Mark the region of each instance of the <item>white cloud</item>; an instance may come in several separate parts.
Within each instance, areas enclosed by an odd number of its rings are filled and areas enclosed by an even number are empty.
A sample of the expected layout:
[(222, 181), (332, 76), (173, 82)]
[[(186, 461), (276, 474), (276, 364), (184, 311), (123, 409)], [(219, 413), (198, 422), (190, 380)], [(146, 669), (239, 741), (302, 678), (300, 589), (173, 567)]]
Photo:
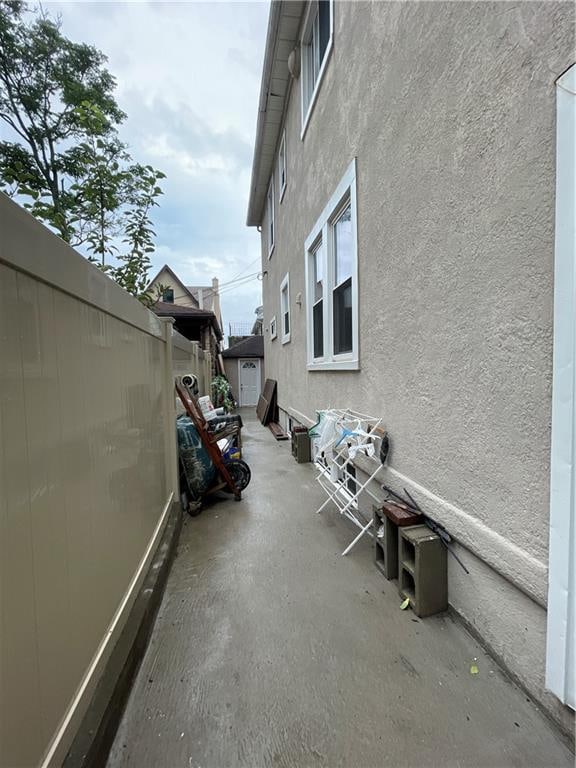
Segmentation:
[(161, 135), (150, 138), (144, 145), (145, 152), (153, 158), (157, 158), (162, 161), (165, 168), (167, 163), (177, 167), (182, 172), (191, 176), (199, 177), (209, 173), (229, 173), (235, 170), (234, 164), (230, 159), (216, 153), (210, 153), (206, 155), (196, 157), (190, 153), (182, 150), (178, 150), (171, 146), (167, 135)]
[[(158, 247), (153, 259), (155, 270), (168, 262), (187, 284), (209, 284), (214, 275), (224, 284), (243, 271), (246, 275), (259, 269), (260, 240), (257, 231), (245, 227), (260, 80), (268, 12), (268, 2), (163, 2), (149, 3), (83, 2), (44, 2), (46, 11), (62, 16), (63, 32), (72, 39), (93, 44), (108, 56), (108, 68), (117, 80), (117, 101), (128, 116), (121, 130), (122, 138), (129, 144), (135, 160), (156, 166), (167, 174), (160, 208), (154, 213)], [(255, 280), (223, 293), (222, 300), (225, 325), (229, 322), (253, 322), (255, 307), (261, 303), (261, 282)]]

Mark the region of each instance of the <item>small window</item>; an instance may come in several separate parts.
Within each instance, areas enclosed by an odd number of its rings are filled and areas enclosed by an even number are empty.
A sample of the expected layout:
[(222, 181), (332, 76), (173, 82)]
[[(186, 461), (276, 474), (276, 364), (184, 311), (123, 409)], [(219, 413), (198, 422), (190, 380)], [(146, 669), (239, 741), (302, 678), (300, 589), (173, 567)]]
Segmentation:
[(277, 331), (276, 316), (274, 316), (270, 321), (270, 336), (271, 340), (273, 340), (277, 338)]
[(290, 303), (289, 284), (289, 276), (287, 273), (282, 282), (280, 291), (281, 317), (281, 338), (283, 344), (290, 341), (291, 331)]
[(162, 297), (162, 301), (166, 303), (174, 303), (174, 290), (171, 288), (166, 288), (163, 290)]
[(279, 201), (281, 202), (283, 198), (286, 187), (287, 180), (286, 173), (286, 136), (284, 130), (280, 145), (278, 163), (278, 173), (280, 189), (279, 196)]
[(358, 353), (358, 309), (356, 215), (355, 161), (353, 161), (307, 239), (305, 254), (307, 308), (308, 370), (323, 369), (357, 370), (359, 366)]
[(268, 192), (267, 201), (267, 224), (268, 246), (268, 258), (271, 257), (275, 242), (275, 232), (274, 209), (274, 180), (272, 176)]
[(315, 0), (311, 4), (302, 41), (301, 51), (302, 125), (302, 132), (304, 133), (325, 68), (326, 61), (332, 47), (333, 33), (333, 0)]

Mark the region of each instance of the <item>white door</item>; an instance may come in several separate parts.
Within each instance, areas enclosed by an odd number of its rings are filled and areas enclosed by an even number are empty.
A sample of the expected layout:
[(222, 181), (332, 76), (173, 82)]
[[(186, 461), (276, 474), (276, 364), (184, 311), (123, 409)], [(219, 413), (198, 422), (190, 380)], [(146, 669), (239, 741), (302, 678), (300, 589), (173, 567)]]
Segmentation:
[(260, 359), (239, 359), (240, 406), (256, 406), (260, 392)]

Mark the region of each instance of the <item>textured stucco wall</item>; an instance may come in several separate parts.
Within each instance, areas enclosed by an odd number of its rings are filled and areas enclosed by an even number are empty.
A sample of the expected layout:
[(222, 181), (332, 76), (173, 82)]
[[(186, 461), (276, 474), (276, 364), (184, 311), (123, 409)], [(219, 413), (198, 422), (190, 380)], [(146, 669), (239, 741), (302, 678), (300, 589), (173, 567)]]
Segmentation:
[[(452, 509), (460, 510), (472, 527), (495, 533), (506, 558), (506, 543), (536, 567), (538, 583), (527, 590), (537, 601), (546, 588), (551, 392), (555, 153), (555, 78), (574, 61), (572, 3), (375, 3), (335, 3), (334, 47), (307, 131), (301, 141), (300, 82), (294, 82), (286, 116), (288, 186), (282, 203), (276, 202), (276, 246), (270, 261), (263, 243), (265, 336), (268, 373), (277, 380), (279, 405), (313, 416), (315, 408), (349, 405), (384, 416), (393, 441), (392, 466), (400, 475), (427, 490), (444, 506), (447, 528)], [(304, 241), (354, 155), (357, 159), (360, 338), (360, 372), (306, 372)], [(523, 665), (521, 679), (542, 700), (544, 609), (534, 606), (531, 664)], [(271, 342), (266, 327), (272, 315), (280, 316), (279, 284), (289, 270), (292, 320), (291, 343)], [(468, 595), (459, 609), (468, 619), (484, 601), (497, 599), (509, 586), (491, 572), (492, 576), (478, 575), (478, 603)], [(514, 665), (512, 636), (494, 611), (486, 613), (491, 645)], [(547, 702), (566, 726), (568, 712)], [(453, 574), (451, 593), (463, 592), (456, 582), (463, 575)]]

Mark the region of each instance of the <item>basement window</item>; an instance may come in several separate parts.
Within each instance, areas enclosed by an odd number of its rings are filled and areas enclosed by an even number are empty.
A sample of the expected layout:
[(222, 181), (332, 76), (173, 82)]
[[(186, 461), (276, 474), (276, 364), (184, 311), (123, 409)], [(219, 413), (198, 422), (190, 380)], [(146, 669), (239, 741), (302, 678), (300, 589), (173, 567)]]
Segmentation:
[(355, 160), (350, 165), (306, 241), (305, 250), (307, 347), (308, 370), (357, 370), (359, 366), (358, 343), (358, 269), (356, 225), (356, 191)]
[(310, 5), (307, 19), (305, 24), (301, 47), (301, 92), (302, 114), (302, 138), (306, 129), (326, 66), (333, 42), (333, 0), (315, 0)]

